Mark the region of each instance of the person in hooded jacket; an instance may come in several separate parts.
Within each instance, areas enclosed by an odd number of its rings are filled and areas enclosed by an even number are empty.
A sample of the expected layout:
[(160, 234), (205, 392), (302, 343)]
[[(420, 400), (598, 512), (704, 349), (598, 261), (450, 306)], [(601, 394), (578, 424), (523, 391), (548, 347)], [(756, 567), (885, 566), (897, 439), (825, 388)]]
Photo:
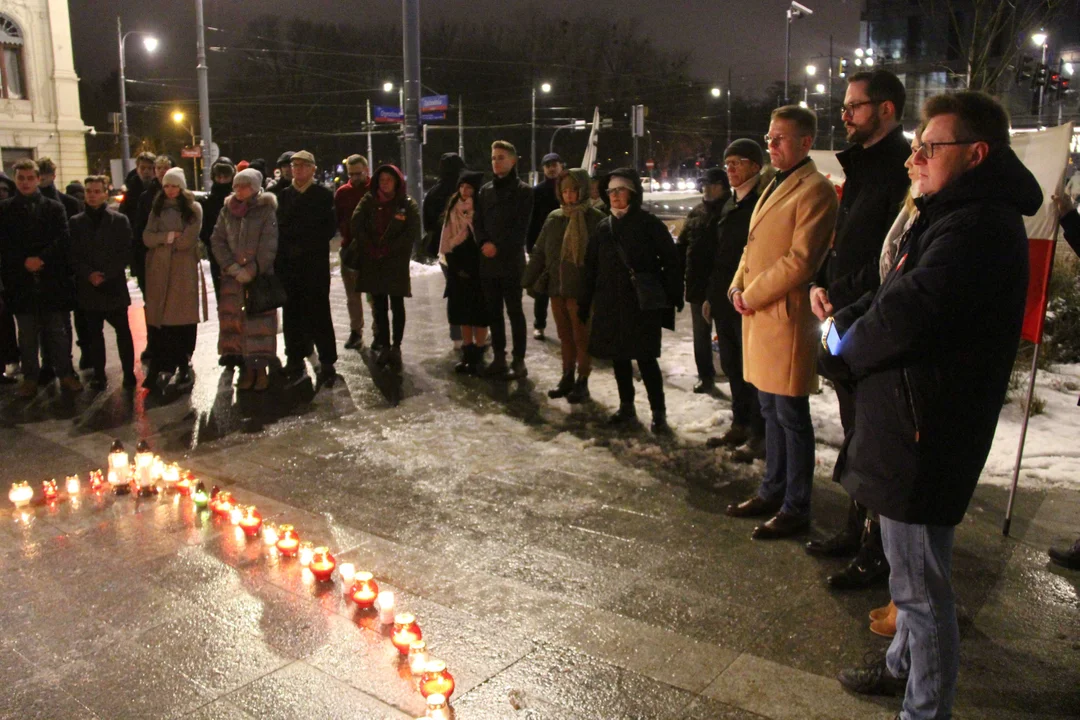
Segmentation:
[(589, 399), (588, 379), (591, 371), (587, 325), (580, 320), (578, 303), (587, 248), (605, 215), (588, 204), (589, 175), (585, 169), (574, 169), (561, 174), (555, 184), (562, 205), (547, 216), (531, 253), (522, 284), (533, 294), (549, 297), (561, 347), (563, 375), (558, 385), (547, 393), (552, 398), (566, 397), (569, 403), (580, 403)]
[[(544, 178), (532, 187), (533, 197), (533, 206), (528, 233), (526, 237), (526, 252), (531, 255), (541, 231), (550, 213), (558, 210), (561, 204), (555, 184), (565, 168), (558, 153), (550, 152), (543, 157), (541, 163)], [(534, 291), (534, 327), (533, 338), (539, 340), (544, 340), (548, 313), (549, 299), (546, 294)]]
[(481, 371), (488, 323), (487, 308), (479, 275), (480, 253), (473, 226), (476, 196), (483, 182), (483, 172), (464, 169), (459, 173), (458, 190), (448, 200), (441, 220), (440, 243), (438, 251), (447, 281), (444, 296), (447, 300), (447, 316), (451, 326), (460, 327), (463, 341), (461, 360), (455, 367), (455, 372), (474, 375)]
[[(211, 237), (226, 199), (233, 191), (233, 180), (236, 170), (230, 159), (226, 157), (220, 157), (213, 164), (211, 168), (212, 187), (202, 202), (204, 217), (200, 238), (209, 260), (212, 281), (216, 298), (220, 301), (221, 268), (212, 250)], [(222, 356), (220, 363), (224, 366), (235, 366), (238, 358)]]
[(190, 389), (194, 381), (190, 361), (195, 349), (199, 316), (198, 266), (199, 258), (198, 245), (202, 219), (202, 207), (187, 188), (183, 169), (174, 168), (163, 174), (161, 190), (153, 201), (143, 236), (146, 247), (146, 323), (156, 329), (158, 342), (152, 355), (151, 370), (144, 381), (145, 387), (162, 390), (174, 373), (176, 388), (182, 390)]
[[(601, 184), (601, 192), (607, 196), (612, 214), (599, 223), (595, 236), (587, 247), (583, 280), (578, 303), (579, 319), (584, 323), (591, 319), (588, 347), (593, 358), (612, 360), (620, 399), (620, 408), (610, 419), (611, 425), (622, 426), (636, 421), (634, 382), (631, 361), (636, 360), (646, 389), (652, 414), (652, 432), (670, 435), (671, 429), (667, 422), (663, 379), (658, 362), (661, 352), (661, 328), (674, 329), (674, 312), (683, 308), (683, 280), (673, 239), (663, 222), (641, 207), (643, 191), (639, 175), (631, 168), (621, 168), (613, 171)], [(660, 279), (669, 307), (663, 309), (641, 309), (633, 275), (648, 273)]]
[[(466, 169), (463, 159), (456, 153), (446, 153), (441, 156), (438, 170), (439, 180), (424, 196), (422, 205), (423, 225), (425, 234), (424, 251), (428, 256), (435, 257), (440, 256), (443, 222), (443, 215), (450, 197), (459, 190), (459, 175)], [(460, 326), (450, 323), (448, 335), (456, 348), (463, 344), (463, 331)], [(450, 281), (447, 264), (440, 262), (440, 267), (444, 275), (448, 293)]]
[[(3, 287), (0, 283), (0, 367), (0, 384), (12, 384), (17, 381), (14, 375), (17, 370), (16, 364), (20, 361), (14, 317), (2, 295)], [(16, 195), (18, 191), (14, 181), (4, 173), (0, 171), (0, 202)]]
[[(407, 194), (405, 180), (399, 169), (392, 165), (384, 165), (375, 170), (372, 180), (372, 189), (361, 200), (353, 214), (351, 226), (355, 250), (351, 255), (357, 274), (356, 292), (371, 292), (377, 333), (376, 343), (381, 347), (375, 362), (380, 365), (392, 364), (399, 368), (401, 364), (401, 345), (406, 321), (404, 298), (411, 296), (410, 262), (413, 248), (420, 239), (421, 223), (419, 207)], [(388, 313), (393, 308), (392, 337)]]
[[(341, 253), (346, 252), (352, 240), (351, 223), (352, 215), (360, 201), (370, 190), (371, 182), (368, 159), (362, 155), (355, 154), (348, 157), (345, 162), (349, 180), (336, 189), (334, 196), (334, 204), (338, 230), (341, 237)], [(357, 349), (361, 347), (364, 324), (363, 294), (355, 292), (356, 280), (356, 272), (342, 263), (341, 268), (341, 275), (347, 299), (347, 309), (350, 321), (350, 333), (344, 345), (345, 349)]]
[(218, 310), (220, 330), (217, 350), (222, 356), (240, 357), (244, 372), (237, 385), (237, 389), (263, 391), (269, 387), (269, 365), (276, 357), (277, 309), (253, 315), (245, 311), (245, 290), (258, 276), (273, 274), (277, 248), (277, 197), (263, 190), (262, 174), (250, 167), (236, 174), (232, 181), (233, 193), (228, 196), (218, 217), (211, 235), (212, 250), (222, 271)]
[(950, 574), (955, 527), (963, 519), (990, 450), (1019, 344), (1029, 277), (1028, 238), (1023, 218), (1039, 211), (1043, 197), (1038, 182), (1010, 148), (1009, 119), (1004, 107), (985, 93), (967, 91), (931, 97), (922, 105), (923, 139), (913, 157), (920, 179), (919, 216), (900, 247), (891, 270), (875, 294), (870, 292), (832, 318), (841, 342), (824, 361), (839, 363), (855, 380), (855, 424), (836, 461), (842, 485), (855, 500), (880, 516), (883, 543), (890, 567), (889, 591), (897, 610), (897, 632), (886, 655), (866, 666), (841, 672), (838, 679), (846, 689), (863, 694), (904, 695), (902, 717), (917, 720), (952, 717), (959, 665), (959, 631)]

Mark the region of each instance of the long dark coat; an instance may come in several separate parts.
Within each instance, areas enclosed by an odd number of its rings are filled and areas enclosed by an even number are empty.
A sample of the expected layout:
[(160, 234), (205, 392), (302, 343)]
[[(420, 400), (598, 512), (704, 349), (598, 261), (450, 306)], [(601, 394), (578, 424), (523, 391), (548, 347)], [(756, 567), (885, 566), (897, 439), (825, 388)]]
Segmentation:
[[(127, 285), (126, 269), (131, 257), (132, 232), (127, 217), (110, 209), (103, 208), (100, 224), (96, 224), (90, 208), (71, 219), (71, 246), (69, 256), (75, 284), (77, 304), (81, 310), (102, 313), (130, 306), (130, 297)], [(103, 272), (105, 281), (96, 287), (88, 280), (92, 272)]]
[[(17, 195), (0, 202), (0, 270), (5, 299), (11, 312), (15, 314), (71, 310), (75, 299), (68, 262), (69, 242), (69, 228), (64, 207), (57, 201), (48, 199), (36, 191), (30, 196)], [(28, 257), (40, 257), (44, 262), (44, 267), (37, 273), (30, 273), (23, 264)]]
[[(372, 191), (363, 197), (353, 213), (351, 225), (354, 247), (350, 255), (354, 260), (353, 266), (358, 272), (355, 291), (398, 297), (411, 297), (410, 260), (413, 249), (420, 238), (421, 225), (419, 208), (416, 202), (404, 193), (404, 181), (397, 172), (383, 166), (372, 175)], [(393, 216), (385, 232), (380, 236), (376, 232), (376, 215), (379, 204), (375, 196), (380, 173), (393, 171), (400, 187), (397, 197), (392, 201)]]
[[(150, 213), (142, 238), (147, 249), (145, 270), (146, 274), (145, 314), (147, 324), (154, 327), (197, 324), (199, 320), (199, 258), (198, 247), (202, 218), (202, 207), (187, 190), (183, 190), (192, 206), (193, 215), (185, 222), (175, 201), (166, 200), (160, 214)], [(181, 233), (171, 245), (165, 242), (169, 231)]]
[(660, 357), (661, 351), (661, 327), (674, 328), (674, 310), (641, 310), (627, 267), (620, 258), (615, 243), (621, 244), (635, 272), (660, 273), (669, 299), (675, 307), (682, 307), (683, 283), (673, 239), (665, 224), (653, 215), (639, 208), (633, 207), (623, 218), (607, 217), (597, 227), (596, 235), (587, 247), (583, 287), (579, 302), (581, 306), (588, 308), (592, 319), (589, 338), (589, 354), (596, 358), (618, 360)]

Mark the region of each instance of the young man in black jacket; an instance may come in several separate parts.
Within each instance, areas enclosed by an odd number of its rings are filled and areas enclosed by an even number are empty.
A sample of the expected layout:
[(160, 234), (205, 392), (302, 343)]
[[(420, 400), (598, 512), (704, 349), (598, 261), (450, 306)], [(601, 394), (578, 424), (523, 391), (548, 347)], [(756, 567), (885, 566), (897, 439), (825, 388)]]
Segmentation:
[(849, 690), (863, 694), (904, 695), (902, 718), (951, 718), (959, 667), (959, 631), (950, 573), (955, 526), (962, 522), (991, 447), (1019, 344), (1029, 276), (1028, 241), (1023, 215), (1034, 215), (1043, 205), (1040, 185), (1011, 149), (1008, 114), (996, 100), (982, 93), (966, 91), (932, 97), (924, 103), (921, 142), (913, 156), (922, 195), (915, 202), (921, 214), (897, 252), (897, 259), (876, 293), (868, 293), (833, 317), (841, 342), (823, 362), (838, 362), (837, 372), (850, 372), (855, 382), (855, 426), (839, 453), (839, 480), (855, 500), (880, 516), (884, 546), (890, 568), (889, 592), (897, 610), (897, 632), (885, 657), (865, 667), (840, 672), (839, 681)]
[[(506, 141), (496, 141), (492, 146), (491, 162), (495, 178), (481, 188), (478, 194), (474, 221), (475, 237), (481, 248), (480, 276), (491, 325), (493, 359), (485, 374), (498, 379), (512, 380), (525, 378), (528, 374), (524, 363), (527, 327), (523, 310), (521, 281), (525, 266), (525, 243), (533, 205), (533, 195), (529, 186), (519, 180), (516, 169), (517, 153), (513, 145)], [(508, 369), (506, 362), (506, 336), (503, 307), (511, 325), (513, 362)]]
[(288, 298), (283, 309), (283, 327), (287, 362), (284, 369), (287, 378), (298, 381), (305, 373), (304, 359), (317, 347), (320, 366), (317, 379), (320, 385), (332, 386), (336, 377), (334, 364), (337, 358), (336, 341), (329, 300), (330, 284), (329, 245), (337, 231), (333, 192), (314, 181), (316, 162), (312, 153), (302, 150), (291, 155), (291, 184), (278, 192), (278, 249), (275, 268), (285, 287)]
[[(526, 242), (526, 252), (531, 254), (548, 215), (555, 210), (560, 208), (561, 204), (556, 192), (556, 181), (564, 167), (560, 156), (554, 152), (543, 156), (542, 165), (544, 179), (532, 187), (533, 205)], [(534, 339), (544, 340), (549, 304), (549, 296), (537, 292), (534, 296)]]
[(84, 352), (93, 370), (90, 388), (102, 391), (106, 386), (105, 364), (106, 354), (102, 327), (107, 322), (115, 331), (118, 352), (123, 372), (123, 387), (135, 388), (133, 342), (128, 321), (129, 292), (127, 286), (126, 269), (130, 261), (132, 236), (129, 222), (125, 216), (108, 208), (108, 179), (104, 176), (90, 176), (85, 179), (86, 209), (71, 219), (71, 246), (69, 257), (74, 277), (77, 305), (85, 317), (86, 328)]
[(230, 159), (226, 157), (220, 157), (213, 164), (211, 170), (212, 185), (209, 194), (202, 200), (203, 214), (203, 220), (200, 232), (200, 239), (204, 246), (206, 255), (209, 260), (212, 282), (216, 298), (220, 292), (221, 269), (218, 264), (211, 249), (211, 237), (226, 199), (232, 192), (232, 183), (236, 170)]
[[(833, 244), (810, 292), (811, 307), (819, 320), (844, 309), (866, 293), (876, 290), (880, 282), (879, 257), (883, 241), (898, 213), (911, 184), (904, 164), (912, 152), (901, 127), (906, 97), (905, 88), (896, 76), (884, 70), (858, 72), (849, 79), (842, 114), (848, 140), (853, 145), (836, 155), (846, 174)], [(857, 554), (844, 570), (828, 577), (828, 584), (835, 589), (858, 589), (888, 580), (888, 566), (881, 544), (880, 526), (874, 518), (867, 519), (866, 509), (851, 501), (845, 528), (828, 540), (807, 542), (806, 551), (813, 555), (839, 557)], [(841, 421), (846, 436), (853, 431), (855, 399), (853, 390), (843, 378), (831, 377), (839, 404)], [(820, 372), (829, 378), (827, 367)]]

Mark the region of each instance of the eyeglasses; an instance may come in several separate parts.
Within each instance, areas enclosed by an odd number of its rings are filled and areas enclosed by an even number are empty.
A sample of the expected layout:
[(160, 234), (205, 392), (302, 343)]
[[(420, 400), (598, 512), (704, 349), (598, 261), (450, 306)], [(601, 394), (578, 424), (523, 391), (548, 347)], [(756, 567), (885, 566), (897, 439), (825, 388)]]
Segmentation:
[(738, 159), (725, 161), (723, 167), (727, 170), (733, 170), (752, 161), (745, 158), (740, 158)]
[(804, 137), (801, 135), (786, 135), (782, 134), (773, 136), (768, 134), (763, 137), (765, 143), (767, 146), (774, 145), (778, 145), (786, 139)]
[(879, 104), (879, 101), (869, 100), (865, 101), (855, 101), (850, 103), (844, 104), (840, 106), (841, 112), (841, 116), (852, 115), (862, 106), (872, 104)]
[(632, 192), (629, 188), (623, 187), (617, 187), (613, 188), (608, 188), (606, 191), (607, 195), (611, 196), (621, 192), (628, 194)]
[(934, 157), (936, 147), (948, 146), (969, 145), (981, 142), (978, 140), (956, 140), (958, 141), (936, 142), (928, 142), (913, 146), (912, 155), (922, 153), (924, 157), (928, 160)]

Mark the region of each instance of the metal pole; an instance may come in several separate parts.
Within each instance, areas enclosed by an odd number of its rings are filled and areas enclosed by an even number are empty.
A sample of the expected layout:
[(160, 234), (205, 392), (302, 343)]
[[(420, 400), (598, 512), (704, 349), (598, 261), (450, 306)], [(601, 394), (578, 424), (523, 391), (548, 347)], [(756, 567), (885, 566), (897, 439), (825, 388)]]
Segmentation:
[(531, 147), (530, 170), (530, 184), (535, 184), (536, 180), (535, 174), (536, 166), (536, 95), (535, 80), (532, 88), (531, 123)]
[[(1038, 125), (1043, 126), (1043, 108), (1045, 84), (1046, 80), (1039, 86), (1038, 111)], [(1047, 54), (1047, 42), (1042, 45), (1041, 63), (1044, 67), (1046, 66)], [(1047, 79), (1049, 74), (1049, 69), (1046, 67)]]
[(729, 66), (728, 77), (727, 106), (727, 146), (731, 146), (732, 138), (732, 71)]
[(792, 17), (792, 12), (789, 7), (786, 14), (785, 43), (784, 87), (784, 96), (783, 100), (785, 104), (788, 102), (789, 94), (789, 78), (790, 56), (790, 40)]
[(463, 97), (459, 94), (458, 111), (458, 154), (464, 161), (464, 146), (463, 131), (464, 127), (463, 122)]
[(122, 169), (125, 181), (131, 170), (129, 136), (127, 116), (126, 89), (124, 51), (124, 40), (122, 32), (120, 16), (117, 16), (117, 33), (119, 53), (119, 82), (121, 113), (121, 141)]
[(830, 33), (829, 57), (828, 88), (828, 107), (829, 129), (829, 149), (834, 151), (834, 135), (833, 96), (833, 65), (834, 61), (833, 54), (833, 37)]
[(418, 203), (422, 203), (423, 193), (423, 170), (419, 131), (420, 81), (420, 15), (419, 0), (402, 0), (403, 23), (404, 87), (405, 92), (404, 121), (405, 168), (409, 195)]
[(1009, 535), (1012, 511), (1017, 487), (1030, 413), (1030, 406), (1034, 391), (1036, 371), (1041, 343), (1035, 345), (1033, 355), (1029, 384), (1016, 461), (1014, 467), (1011, 486), (1005, 514), (1005, 518), (1002, 531), (1005, 536)]
[(372, 144), (372, 129), (371, 106), (370, 99), (366, 99), (367, 145), (367, 156), (369, 168), (374, 168)]
[(212, 141), (209, 112), (208, 83), (208, 70), (206, 62), (204, 18), (203, 7), (203, 0), (195, 0), (196, 8), (197, 38), (197, 65), (202, 165), (202, 182), (204, 191), (209, 191), (211, 187), (211, 173), (210, 150)]

